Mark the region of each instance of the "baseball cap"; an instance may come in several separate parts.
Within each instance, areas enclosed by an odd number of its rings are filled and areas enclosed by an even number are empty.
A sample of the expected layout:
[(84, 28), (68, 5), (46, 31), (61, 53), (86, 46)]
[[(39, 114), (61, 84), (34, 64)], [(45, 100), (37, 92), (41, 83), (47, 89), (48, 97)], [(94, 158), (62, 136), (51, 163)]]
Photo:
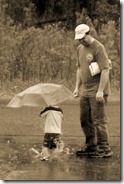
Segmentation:
[(75, 29), (75, 39), (80, 39), (84, 37), (85, 33), (87, 33), (90, 29), (88, 25), (85, 24), (82, 24), (78, 25)]

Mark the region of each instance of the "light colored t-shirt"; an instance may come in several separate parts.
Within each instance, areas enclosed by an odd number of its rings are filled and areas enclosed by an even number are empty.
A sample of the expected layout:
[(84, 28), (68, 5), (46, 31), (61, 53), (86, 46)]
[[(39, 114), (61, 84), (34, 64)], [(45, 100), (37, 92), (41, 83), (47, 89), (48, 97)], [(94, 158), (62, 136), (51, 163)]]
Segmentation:
[[(92, 76), (89, 69), (89, 65), (93, 62), (97, 62), (99, 66), (100, 70), (109, 68), (108, 56), (107, 55), (105, 48), (100, 42), (95, 39), (94, 40), (90, 45), (86, 47), (81, 44), (78, 48), (77, 50), (78, 62), (77, 64), (80, 69), (81, 73), (82, 87), (82, 95), (87, 97), (91, 97), (95, 96), (99, 86), (100, 78), (100, 73), (94, 76)], [(110, 93), (110, 89), (109, 80), (106, 86), (104, 91), (104, 95), (106, 95)]]
[(44, 120), (44, 133), (56, 133), (60, 134), (62, 133), (61, 130), (61, 126), (63, 118), (63, 114), (61, 112), (52, 110), (49, 110), (47, 111), (42, 114), (41, 115), (41, 116)]

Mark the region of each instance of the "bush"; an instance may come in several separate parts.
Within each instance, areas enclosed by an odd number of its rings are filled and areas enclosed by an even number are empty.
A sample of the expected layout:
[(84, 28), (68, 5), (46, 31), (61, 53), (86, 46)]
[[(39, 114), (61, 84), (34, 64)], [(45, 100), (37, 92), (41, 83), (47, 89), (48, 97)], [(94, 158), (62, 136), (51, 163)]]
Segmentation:
[[(66, 84), (73, 88), (75, 81), (76, 66), (75, 68), (76, 60), (76, 45), (74, 41), (74, 30), (67, 30), (63, 27), (60, 28), (58, 23), (50, 25), (48, 25), (43, 28), (28, 27), (24, 29), (24, 24), (14, 24), (13, 20), (5, 14), (5, 7), (0, 10), (1, 19), (0, 24), (0, 34), (1, 38), (0, 43), (0, 79), (1, 85), (4, 85), (6, 81), (10, 80), (11, 81), (19, 80), (23, 82), (33, 83), (44, 82), (53, 82), (53, 81)], [(112, 61), (113, 65), (113, 81), (112, 81), (115, 86), (119, 87), (120, 77), (120, 30), (119, 32), (120, 25), (115, 24), (115, 21), (108, 21), (107, 24), (103, 24), (99, 31), (98, 36), (99, 40), (106, 46), (109, 57)]]
[(4, 77), (0, 79), (4, 82), (6, 78), (12, 80), (16, 78), (20, 78), (20, 80), (27, 81), (33, 80), (40, 81), (45, 81), (49, 80), (49, 81), (57, 79), (60, 80), (64, 79), (68, 81), (69, 80), (75, 77), (75, 66), (76, 56), (74, 42), (73, 36), (74, 38), (73, 32), (69, 31), (67, 32), (62, 29), (60, 30), (56, 25), (52, 26), (47, 26), (43, 28), (45, 29), (40, 29), (32, 27), (25, 30), (16, 29), (13, 27), (6, 32), (4, 29), (2, 37), (5, 42), (6, 39), (6, 43), (2, 42), (1, 44), (2, 46), (0, 49), (3, 50), (4, 48), (4, 52), (1, 51), (1, 62), (0, 60), (1, 68), (1, 76)]
[(120, 26), (120, 24), (116, 29), (116, 25), (115, 21), (109, 21), (107, 24), (103, 25), (102, 26), (101, 31), (99, 37), (100, 41), (104, 44), (108, 53), (109, 58), (111, 59), (113, 68), (112, 71), (112, 77), (113, 81), (112, 79), (114, 85), (119, 89), (120, 87), (120, 28), (119, 30)]

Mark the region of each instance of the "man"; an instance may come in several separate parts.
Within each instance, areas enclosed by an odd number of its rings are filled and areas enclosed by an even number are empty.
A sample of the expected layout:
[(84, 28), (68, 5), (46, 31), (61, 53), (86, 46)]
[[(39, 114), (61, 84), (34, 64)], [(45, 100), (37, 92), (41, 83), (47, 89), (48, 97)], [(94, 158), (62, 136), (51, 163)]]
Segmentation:
[[(86, 140), (85, 144), (85, 148), (76, 152), (77, 156), (81, 156), (86, 155), (97, 158), (98, 157), (109, 157), (113, 154), (110, 148), (108, 140), (108, 136), (107, 121), (105, 113), (105, 105), (107, 102), (107, 98), (110, 92), (109, 79), (109, 66), (108, 57), (104, 46), (90, 35), (90, 27), (85, 24), (81, 24), (76, 27), (75, 32), (75, 40), (79, 40), (80, 44), (78, 47), (77, 51), (77, 55), (78, 59), (77, 64), (76, 87), (75, 85), (74, 95), (75, 97), (79, 95), (79, 91), (81, 84), (82, 86), (82, 92), (80, 100), (80, 116), (81, 126), (83, 130)], [(99, 72), (98, 72), (92, 76), (92, 74), (89, 67), (93, 62), (97, 64), (99, 68)]]

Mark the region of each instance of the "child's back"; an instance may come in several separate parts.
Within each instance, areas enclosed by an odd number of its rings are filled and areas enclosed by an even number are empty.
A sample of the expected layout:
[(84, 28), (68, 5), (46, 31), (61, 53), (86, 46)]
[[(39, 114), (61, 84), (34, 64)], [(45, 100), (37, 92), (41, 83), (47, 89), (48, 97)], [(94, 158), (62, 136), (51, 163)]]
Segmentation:
[[(56, 106), (50, 106), (45, 108), (40, 112), (40, 116), (43, 118), (44, 118), (45, 127), (44, 128), (44, 134), (45, 132), (44, 138), (42, 150), (42, 160), (48, 160), (48, 157), (50, 156), (49, 152), (50, 154), (50, 149), (54, 149), (57, 148), (57, 150), (62, 143), (64, 148), (64, 143), (61, 139), (61, 127), (63, 116), (63, 114), (62, 109)], [(62, 150), (62, 145), (61, 147), (61, 152)]]
[(55, 107), (51, 106), (50, 107), (46, 107), (45, 109), (41, 111), (40, 115), (43, 119), (44, 118), (45, 127), (44, 129), (44, 133), (56, 133), (61, 134), (61, 126), (63, 117), (63, 113), (61, 109), (59, 107)]

